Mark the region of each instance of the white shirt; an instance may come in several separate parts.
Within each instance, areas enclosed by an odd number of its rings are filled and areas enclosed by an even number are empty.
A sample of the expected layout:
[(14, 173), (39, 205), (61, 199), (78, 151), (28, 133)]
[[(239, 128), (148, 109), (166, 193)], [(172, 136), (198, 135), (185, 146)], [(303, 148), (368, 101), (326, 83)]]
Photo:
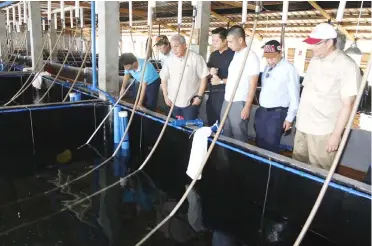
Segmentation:
[(264, 71), (261, 76), (261, 83), (262, 85), (259, 100), (261, 106), (266, 108), (283, 107), (288, 107), (288, 111), (286, 121), (293, 122), (298, 110), (300, 91), (300, 85), (299, 76), (294, 66), (284, 59), (282, 59), (279, 63), (269, 71), (270, 67), (266, 66)]
[[(255, 75), (259, 75), (260, 71), (260, 62), (258, 57), (255, 52), (251, 50), (247, 58), (241, 79), (238, 86), (237, 91), (233, 100), (234, 102), (239, 101), (246, 101), (248, 94), (251, 77)], [(248, 47), (236, 52), (229, 66), (228, 71), (228, 76), (225, 89), (225, 100), (229, 102), (234, 88), (237, 81), (240, 69), (244, 60), (244, 56), (247, 48)]]
[(209, 75), (209, 71), (203, 57), (196, 53), (190, 50), (185, 69), (181, 83), (180, 90), (176, 102), (175, 100), (178, 84), (181, 78), (182, 68), (185, 61), (185, 57), (178, 58), (173, 53), (167, 58), (165, 63), (160, 73), (161, 80), (166, 80), (167, 82), (168, 98), (178, 107), (186, 107), (190, 105), (190, 101), (192, 97), (196, 95), (200, 86), (200, 80), (204, 78)]
[(172, 51), (171, 51), (166, 55), (162, 55), (162, 58), (161, 56), (160, 60), (162, 67), (163, 67), (167, 58), (169, 58), (172, 53)]

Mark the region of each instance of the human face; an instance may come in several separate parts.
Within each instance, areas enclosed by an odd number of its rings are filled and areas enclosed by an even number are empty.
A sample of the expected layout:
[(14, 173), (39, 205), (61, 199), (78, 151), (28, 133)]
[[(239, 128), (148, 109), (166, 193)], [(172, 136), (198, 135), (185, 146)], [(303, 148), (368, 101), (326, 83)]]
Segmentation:
[(333, 41), (331, 40), (323, 40), (318, 43), (310, 46), (310, 47), (313, 51), (313, 56), (316, 57), (323, 58), (327, 56), (330, 53), (332, 45), (333, 45)]
[(186, 51), (186, 44), (182, 44), (178, 41), (171, 41), (171, 45), (173, 54), (177, 57), (183, 57), (185, 55)]
[(226, 48), (227, 44), (226, 38), (225, 40), (222, 40), (219, 34), (212, 34), (212, 44), (215, 50), (220, 50), (220, 51)]
[(281, 58), (281, 53), (277, 52), (276, 51), (275, 55), (268, 57), (266, 57), (267, 62), (270, 67), (275, 67), (275, 65), (279, 63), (282, 57)]
[(158, 45), (156, 46), (158, 51), (162, 54), (165, 55), (163, 54), (168, 54), (169, 52), (169, 44), (161, 44), (163, 45)]
[(227, 42), (228, 46), (231, 50), (235, 52), (236, 51), (237, 51), (241, 50), (241, 46), (243, 41), (242, 38), (239, 38), (233, 35), (228, 35), (227, 38)]
[(124, 69), (128, 71), (133, 69), (133, 64), (126, 64), (128, 65), (124, 65)]

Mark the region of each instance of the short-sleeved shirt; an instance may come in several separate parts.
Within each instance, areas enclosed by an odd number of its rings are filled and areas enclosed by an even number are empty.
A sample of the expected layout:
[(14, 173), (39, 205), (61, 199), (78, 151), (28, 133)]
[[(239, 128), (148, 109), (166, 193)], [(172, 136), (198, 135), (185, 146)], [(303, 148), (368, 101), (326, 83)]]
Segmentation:
[[(159, 75), (153, 65), (149, 62), (147, 62), (146, 68), (143, 79), (143, 82), (145, 82), (149, 85), (159, 78)], [(129, 74), (138, 82), (142, 81), (141, 80), (142, 73), (144, 66), (145, 59), (141, 58), (137, 58), (138, 64), (138, 66), (137, 70), (124, 70), (124, 74), (126, 75)]]
[[(258, 57), (255, 52), (251, 50), (248, 55), (243, 72), (243, 73), (238, 86), (237, 91), (233, 100), (234, 102), (239, 101), (246, 101), (248, 94), (249, 90), (249, 86), (252, 76), (258, 76), (260, 72), (260, 62)], [(244, 57), (247, 47), (237, 52), (236, 51), (228, 69), (228, 76), (225, 91), (225, 100), (229, 101), (238, 78), (239, 73), (244, 60)]]
[[(209, 59), (207, 66), (210, 68), (215, 67), (213, 68), (218, 68), (218, 72), (217, 75), (222, 81), (222, 79), (226, 79), (228, 76), (228, 69), (234, 55), (234, 52), (229, 48), (228, 48), (221, 53), (217, 50), (214, 51), (210, 54)], [(209, 84), (210, 87), (209, 87), (211, 91), (216, 90), (220, 90), (225, 88), (225, 84), (215, 85), (213, 85)]]
[(190, 101), (197, 93), (200, 86), (200, 80), (208, 76), (209, 73), (207, 65), (202, 56), (190, 50), (181, 84), (179, 93), (176, 102), (175, 100), (178, 84), (181, 78), (182, 68), (185, 61), (185, 57), (179, 58), (173, 54), (168, 57), (160, 73), (160, 78), (167, 81), (167, 85), (168, 95), (169, 99), (178, 107), (186, 107), (190, 105)]
[(306, 74), (303, 83), (304, 88), (301, 97), (297, 117), (296, 128), (302, 132), (313, 135), (324, 135), (332, 133), (334, 130), (343, 105), (342, 99), (357, 95), (358, 89), (360, 85), (360, 71), (356, 63), (342, 51), (337, 49), (325, 58), (313, 58), (310, 63)]

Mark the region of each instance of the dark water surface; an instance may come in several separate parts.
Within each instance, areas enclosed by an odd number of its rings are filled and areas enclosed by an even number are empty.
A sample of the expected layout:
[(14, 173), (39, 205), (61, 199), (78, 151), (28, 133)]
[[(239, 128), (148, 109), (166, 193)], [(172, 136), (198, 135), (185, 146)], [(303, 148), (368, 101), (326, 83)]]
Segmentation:
[[(122, 159), (113, 161), (84, 178), (52, 193), (26, 201), (0, 208), (0, 234), (25, 223), (42, 218), (46, 218), (40, 221), (0, 236), (0, 246), (17, 245), (43, 246), (66, 245), (70, 246), (87, 245), (97, 246), (110, 245), (133, 245), (152, 228), (156, 225), (157, 217), (160, 211), (157, 205), (161, 205), (161, 194), (149, 176), (141, 172), (132, 179), (85, 201), (71, 209), (48, 218), (45, 217), (54, 213), (70, 204), (91, 194), (117, 181), (124, 176), (125, 163)], [(0, 204), (2, 205), (20, 198), (30, 197), (63, 184), (81, 175), (102, 161), (101, 157), (87, 146), (78, 151), (72, 151), (73, 157), (72, 161), (67, 164), (58, 164), (54, 158), (37, 157), (21, 158), (14, 158), (10, 166), (2, 165), (0, 172)], [(146, 245), (176, 245), (175, 241), (164, 238), (161, 232), (152, 237)], [(208, 245), (198, 243), (194, 240), (182, 245)]]

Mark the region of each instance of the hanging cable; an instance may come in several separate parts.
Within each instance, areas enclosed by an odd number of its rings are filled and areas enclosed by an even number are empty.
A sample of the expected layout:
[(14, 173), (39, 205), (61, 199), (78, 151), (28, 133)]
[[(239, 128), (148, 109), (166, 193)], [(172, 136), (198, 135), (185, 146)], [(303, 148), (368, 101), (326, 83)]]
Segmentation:
[[(63, 69), (65, 65), (67, 60), (72, 47), (71, 43), (67, 52), (64, 60), (57, 74), (49, 87), (42, 97), (35, 103), (38, 104), (45, 98), (45, 97), (49, 92), (55, 83)], [(75, 31), (73, 37), (74, 39), (77, 33), (77, 28), (75, 28)]]
[[(75, 206), (86, 200), (107, 190), (111, 188), (140, 171), (147, 163), (153, 154), (161, 140), (169, 121), (174, 108), (174, 104), (172, 104), (165, 122), (164, 122), (162, 130), (157, 140), (148, 156), (139, 169), (130, 174), (111, 185), (92, 194), (83, 199), (71, 204), (66, 208), (60, 210), (52, 214), (39, 219), (21, 225), (0, 233), (0, 236), (23, 227), (27, 226), (42, 220), (48, 219), (60, 213), (70, 209)], [(128, 124), (122, 138), (113, 154), (107, 159), (84, 174), (60, 186), (44, 192), (43, 193), (39, 193), (31, 197), (23, 198), (0, 206), (1, 207), (5, 207), (25, 201), (48, 194), (66, 186), (83, 178), (87, 176), (108, 162), (115, 157), (121, 146), (127, 134), (135, 114), (135, 109), (137, 108), (138, 102), (139, 97), (142, 86), (139, 86), (136, 99), (132, 109), (131, 116), (128, 122)], [(183, 77), (190, 48), (195, 21), (196, 13), (196, 7), (194, 7), (193, 16), (193, 23), (188, 46), (185, 57), (185, 61), (183, 65), (181, 74), (179, 82), (176, 91), (175, 100), (177, 100)], [(108, 116), (119, 102), (125, 93), (125, 91), (119, 98), (107, 115), (98, 128), (103, 125), (103, 123)], [(146, 68), (147, 60), (145, 60), (144, 67), (142, 71), (141, 78), (141, 82), (143, 79)], [(83, 145), (78, 148), (79, 149), (86, 145), (88, 145), (94, 135), (94, 133), (89, 140)], [(152, 30), (152, 26), (149, 26), (149, 36), (151, 37)], [(149, 48), (150, 43), (148, 42), (147, 48)], [(98, 132), (97, 128), (95, 132)]]
[(202, 165), (200, 166), (198, 171), (186, 191), (183, 195), (180, 200), (168, 216), (164, 219), (154, 228), (142, 239), (135, 246), (140, 246), (152, 235), (172, 217), (178, 210), (186, 199), (191, 190), (194, 186), (206, 163), (215, 145), (225, 123), (229, 112), (231, 107), (243, 73), (247, 59), (249, 54), (256, 30), (257, 23), (259, 14), (259, 3), (257, 0), (255, 15), (255, 19), (252, 32), (244, 57), (239, 73), (237, 80), (235, 84), (234, 89), (226, 109), (223, 115), (221, 123), (212, 141)]
[[(14, 59), (10, 66), (8, 70), (8, 72), (11, 71), (12, 68), (16, 60), (17, 59), (21, 49), (23, 49), (26, 42), (25, 42), (27, 38), (27, 32), (25, 32), (24, 37), (22, 40), (22, 42), (20, 46), (21, 47), (18, 47), (16, 55), (15, 54)], [(9, 62), (11, 59), (10, 57), (10, 59)]]
[[(22, 88), (26, 83), (28, 80), (25, 83), (17, 93), (5, 104), (3, 105), (6, 106), (12, 102), (16, 99), (25, 91), (31, 86), (33, 82), (41, 72), (44, 68), (48, 62), (51, 58), (54, 51), (58, 44), (61, 37), (64, 32), (64, 29), (62, 29), (60, 34), (58, 37), (56, 42), (47, 59), (44, 63), (44, 64), (40, 69), (34, 76), (34, 77), (28, 85), (22, 90)], [(32, 72), (29, 77), (30, 78), (32, 74)], [(43, 48), (42, 46), (42, 50), (43, 52)], [(37, 61), (37, 63), (35, 65), (39, 63)], [(35, 67), (36, 69), (36, 66)]]
[[(95, 167), (84, 174), (59, 187), (57, 187), (42, 193), (39, 193), (31, 197), (19, 199), (15, 201), (0, 205), (0, 207), (5, 207), (21, 202), (25, 201), (48, 194), (66, 186), (83, 178), (87, 176), (94, 171), (107, 163), (113, 158), (115, 157), (117, 153), (120, 149), (123, 142), (127, 134), (133, 120), (138, 103), (141, 90), (142, 86), (142, 82), (139, 87), (135, 101), (131, 112), (131, 116), (128, 122), (128, 124), (121, 140), (113, 154), (107, 159), (103, 162)], [(125, 93), (124, 92), (122, 96), (121, 94), (118, 99), (99, 126), (86, 143), (79, 147), (78, 149), (82, 148), (83, 146), (88, 145), (95, 134), (110, 114), (117, 105), (120, 102)], [(146, 58), (144, 64), (141, 74), (141, 81), (143, 81), (148, 61)], [(149, 37), (151, 37), (152, 31), (152, 20), (149, 24)], [(150, 43), (149, 41), (146, 49), (149, 49)], [(149, 9), (149, 14), (151, 14), (153, 10)], [(168, 116), (168, 122), (169, 120), (170, 113)], [(180, 88), (180, 84), (178, 88)], [(173, 111), (173, 106), (172, 109)]]
[(339, 146), (337, 151), (333, 162), (321, 190), (315, 203), (297, 239), (294, 244), (294, 246), (299, 246), (302, 241), (314, 218), (324, 197), (330, 182), (338, 164), (341, 157), (351, 130), (353, 123), (356, 112), (357, 113), (360, 102), (366, 86), (367, 85), (367, 81), (371, 68), (372, 60), (371, 62), (372, 55), (371, 51), (368, 64), (360, 85), (357, 96), (354, 102), (353, 107), (351, 112), (346, 126)]
[[(67, 93), (62, 102), (65, 102), (69, 96), (69, 94), (73, 89), (73, 88), (79, 77), (82, 70), (83, 70), (83, 66), (84, 67), (88, 56), (88, 52), (87, 51), (84, 57), (84, 60), (83, 60), (81, 65), (76, 76)], [(93, 42), (90, 42), (87, 48), (89, 49), (87, 50), (90, 50), (92, 43)]]

